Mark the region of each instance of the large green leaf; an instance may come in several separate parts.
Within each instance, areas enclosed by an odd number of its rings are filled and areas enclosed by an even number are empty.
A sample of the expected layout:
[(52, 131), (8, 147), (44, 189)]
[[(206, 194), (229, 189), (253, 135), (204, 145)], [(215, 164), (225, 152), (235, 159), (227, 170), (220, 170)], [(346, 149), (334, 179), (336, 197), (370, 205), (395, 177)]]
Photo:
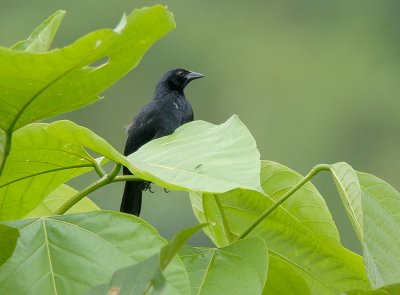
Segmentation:
[(3, 224), (0, 224), (0, 265), (2, 265), (12, 255), (16, 246), (18, 237), (19, 237), (19, 233), (17, 229)]
[(72, 178), (93, 169), (96, 161), (88, 155), (82, 147), (61, 141), (48, 134), (44, 128), (48, 124), (40, 123), (34, 123), (26, 126), (20, 129), (13, 134), (13, 142), (11, 152), (9, 156), (0, 179), (0, 220), (14, 219), (23, 217), (32, 210), (50, 193), (63, 183)]
[[(299, 280), (306, 283), (311, 294), (336, 294), (357, 288), (365, 289), (369, 286), (364, 270), (361, 257), (341, 246), (337, 230), (325, 202), (316, 189), (311, 183), (307, 183), (256, 227), (250, 234), (264, 239), (272, 256), (282, 261), (282, 263), (272, 263), (269, 272), (275, 280), (267, 280), (265, 292), (267, 295), (270, 290), (279, 290), (279, 286), (283, 284), (296, 284)], [(215, 206), (203, 206), (202, 195), (192, 194), (191, 198), (195, 214), (201, 222), (215, 222), (215, 227), (228, 228), (233, 235), (240, 235), (251, 224), (275, 201), (301, 180), (302, 176), (286, 167), (273, 162), (262, 161), (261, 182), (268, 197), (253, 191), (241, 189), (218, 195), (223, 211), (207, 213), (203, 208), (219, 208)], [(227, 231), (221, 230), (208, 230), (207, 233), (217, 245), (223, 245), (229, 238), (221, 236)], [(280, 271), (283, 267), (287, 269), (289, 265), (295, 271), (295, 276), (279, 276)], [(228, 224), (224, 225), (218, 220), (211, 221), (207, 218), (224, 214)], [(288, 294), (283, 290), (274, 294)], [(284, 261), (288, 266), (281, 266)], [(304, 286), (302, 290), (308, 290)]]
[[(85, 214), (73, 214), (69, 215), (16, 221), (5, 223), (19, 229), (21, 235), (13, 255), (0, 268), (0, 294), (15, 294), (83, 294), (95, 285), (108, 282), (114, 272), (118, 269), (141, 262), (158, 253), (165, 242), (153, 228), (141, 219), (129, 215), (113, 212), (98, 211)], [(187, 294), (189, 289), (187, 274), (183, 265), (179, 259), (174, 259), (166, 269), (164, 274), (168, 282), (177, 290), (183, 294)]]
[(196, 248), (187, 246), (180, 252), (180, 256), (186, 266), (188, 272), (192, 290), (192, 295), (202, 295), (200, 294), (212, 295), (229, 294), (233, 295), (250, 294), (262, 294), (268, 270), (268, 260), (267, 249), (264, 242), (260, 238), (252, 237), (237, 241), (231, 245), (220, 249), (210, 248)]
[[(69, 46), (43, 53), (27, 52), (0, 47), (0, 128), (11, 132), (31, 122), (76, 109), (97, 100), (100, 93), (137, 65), (144, 54), (153, 43), (175, 27), (172, 15), (165, 7), (158, 5), (133, 11), (129, 16), (123, 18), (120, 24), (115, 30), (103, 29), (88, 34)], [(88, 66), (104, 58), (109, 58), (104, 64), (94, 68)]]
[[(59, 208), (79, 192), (67, 185), (63, 184), (52, 192), (35, 208), (24, 217), (29, 218), (49, 216), (53, 215)], [(66, 212), (66, 214), (82, 213), (87, 212), (100, 210), (100, 208), (92, 201), (89, 198), (85, 197)]]
[(356, 172), (360, 182), (362, 191), (363, 227), (363, 238), (362, 242), (364, 259), (367, 272), (373, 288), (379, 288), (387, 285), (400, 284), (400, 217), (400, 193), (387, 183), (380, 179), (372, 175), (366, 173)]
[(26, 40), (20, 41), (13, 45), (11, 49), (28, 51), (31, 52), (44, 52), (48, 50), (60, 25), (62, 20), (65, 15), (66, 11), (59, 10), (47, 19), (33, 31), (31, 35)]
[(260, 170), (259, 153), (254, 138), (235, 114), (223, 124), (217, 125), (202, 121), (197, 121), (186, 124), (177, 129), (172, 135), (153, 140), (128, 157), (135, 169), (134, 173), (138, 176), (151, 181), (167, 188), (195, 191), (212, 192), (225, 192), (240, 187), (261, 191), (259, 175)]
[(125, 165), (137, 176), (167, 188), (193, 191), (214, 192), (224, 192), (239, 187), (262, 191), (259, 176), (260, 168), (259, 155), (254, 138), (237, 116), (233, 116), (222, 125), (216, 125), (202, 121), (195, 121), (184, 125), (177, 129), (174, 134), (153, 140), (128, 157), (128, 160), (103, 139), (88, 129), (69, 121), (58, 121), (49, 125), (46, 130), (54, 136), (64, 141), (82, 145), (114, 161)]

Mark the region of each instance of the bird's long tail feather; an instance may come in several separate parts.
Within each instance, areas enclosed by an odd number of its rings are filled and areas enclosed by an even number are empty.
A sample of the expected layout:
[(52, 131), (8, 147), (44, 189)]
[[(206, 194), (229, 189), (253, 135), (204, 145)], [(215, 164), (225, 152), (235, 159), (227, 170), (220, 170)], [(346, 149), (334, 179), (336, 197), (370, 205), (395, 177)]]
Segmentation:
[(133, 182), (126, 182), (120, 209), (121, 212), (132, 214), (138, 216), (140, 215), (142, 200), (142, 191), (145, 187), (146, 183), (141, 181), (137, 181)]

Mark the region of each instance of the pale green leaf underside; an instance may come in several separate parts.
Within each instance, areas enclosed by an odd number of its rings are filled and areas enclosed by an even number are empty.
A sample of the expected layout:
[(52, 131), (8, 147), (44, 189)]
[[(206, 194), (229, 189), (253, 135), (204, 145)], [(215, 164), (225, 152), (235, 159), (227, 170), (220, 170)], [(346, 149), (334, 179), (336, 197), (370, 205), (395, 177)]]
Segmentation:
[(268, 262), (267, 249), (264, 242), (260, 239), (255, 237), (250, 237), (239, 241), (229, 246), (220, 249), (210, 248), (195, 248), (187, 246), (180, 252), (180, 257), (186, 266), (190, 281), (193, 295), (248, 294), (261, 294), (266, 280), (268, 269)]
[(16, 50), (21, 50), (31, 52), (44, 52), (48, 50), (60, 25), (62, 20), (66, 13), (65, 11), (59, 10), (52, 15), (36, 28), (28, 38), (28, 39), (18, 42), (10, 48)]
[[(24, 217), (29, 218), (49, 216), (53, 215), (59, 208), (79, 192), (67, 185), (63, 184), (52, 192), (35, 208)], [(85, 197), (68, 210), (65, 214), (72, 214), (81, 213), (100, 210), (100, 208), (92, 201), (89, 198)]]
[(83, 146), (129, 168), (136, 176), (170, 189), (178, 189), (190, 191), (219, 192), (224, 192), (238, 187), (242, 187), (261, 191), (259, 173), (260, 169), (259, 154), (255, 141), (248, 130), (237, 116), (233, 116), (222, 125), (216, 125), (202, 121), (195, 121), (184, 125), (177, 129), (172, 135), (153, 140), (142, 147), (127, 158), (122, 155), (103, 139), (88, 129), (69, 121), (57, 121), (47, 126), (46, 131), (53, 136), (67, 142)]
[(400, 205), (400, 193), (387, 183), (375, 176), (365, 173), (357, 172), (360, 181), (362, 192), (363, 224), (363, 238), (362, 242), (364, 259), (368, 275), (373, 288), (379, 288), (387, 285), (398, 284), (400, 283)]
[[(0, 293), (12, 295), (29, 294), (83, 294), (95, 285), (109, 281), (113, 273), (118, 269), (143, 261), (159, 252), (165, 242), (153, 228), (142, 220), (129, 215), (113, 212), (97, 211), (90, 213), (22, 220), (5, 223), (19, 229), (21, 235), (16, 248), (11, 258), (0, 267)], [(186, 294), (189, 287), (185, 268), (178, 259), (172, 261), (170, 265), (165, 271), (166, 279), (178, 290)]]
[[(174, 28), (175, 24), (171, 13), (167, 11), (165, 7), (157, 5), (156, 6), (135, 10), (126, 17), (126, 24), (117, 31), (105, 29), (90, 33), (69, 46), (62, 49), (57, 49), (42, 53), (27, 52), (0, 47), (0, 128), (11, 132), (31, 122), (76, 109), (97, 100), (100, 93), (137, 65), (144, 54), (153, 43)], [(87, 66), (104, 58), (109, 58), (104, 64), (95, 68)]]
[(260, 170), (259, 153), (254, 138), (235, 114), (223, 124), (217, 125), (202, 121), (191, 122), (180, 127), (172, 135), (153, 140), (128, 157), (134, 169), (135, 175), (153, 182), (167, 188), (193, 191), (212, 192), (225, 192), (240, 187), (261, 191), (259, 175)]
[(34, 123), (26, 126), (20, 129), (13, 134), (13, 142), (11, 151), (0, 179), (0, 220), (6, 220), (20, 218), (25, 216), (38, 205), (50, 193), (62, 184), (70, 179), (88, 171), (92, 170), (95, 164), (95, 160), (91, 158), (81, 146), (75, 145), (61, 141), (47, 133), (45, 128), (48, 124), (40, 123)]

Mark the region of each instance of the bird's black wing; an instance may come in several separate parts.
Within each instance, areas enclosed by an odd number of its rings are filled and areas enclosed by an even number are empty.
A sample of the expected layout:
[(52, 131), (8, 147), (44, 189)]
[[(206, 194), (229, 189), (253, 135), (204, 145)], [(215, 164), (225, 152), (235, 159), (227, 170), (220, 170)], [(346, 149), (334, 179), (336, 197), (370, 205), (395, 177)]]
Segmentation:
[(143, 109), (134, 119), (131, 125), (129, 126), (127, 131), (128, 135), (127, 141), (125, 146), (124, 155), (127, 156), (133, 153), (143, 145), (152, 140), (155, 136), (157, 132), (159, 123), (158, 122), (158, 114), (160, 106), (154, 101), (149, 102)]
[[(124, 155), (127, 156), (138, 150), (142, 146), (154, 138), (157, 132), (157, 123), (154, 121), (157, 120), (158, 106), (154, 101), (152, 101), (144, 107), (142, 111), (136, 116), (132, 123), (128, 128), (128, 136), (124, 151)], [(134, 215), (139, 216), (141, 208), (142, 198), (142, 192), (146, 186), (146, 182), (140, 181), (136, 182), (126, 181), (123, 196), (120, 208), (121, 212), (129, 213)], [(131, 172), (125, 167), (123, 167), (123, 175), (131, 175)]]

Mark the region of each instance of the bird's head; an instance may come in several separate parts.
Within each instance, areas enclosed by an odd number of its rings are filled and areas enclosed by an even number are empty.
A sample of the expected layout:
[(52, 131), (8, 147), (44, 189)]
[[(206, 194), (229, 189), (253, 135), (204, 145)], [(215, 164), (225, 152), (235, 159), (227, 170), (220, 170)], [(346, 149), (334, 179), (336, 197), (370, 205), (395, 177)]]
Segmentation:
[(204, 77), (205, 75), (196, 72), (190, 71), (183, 69), (179, 68), (177, 69), (171, 70), (166, 73), (160, 81), (159, 84), (163, 85), (167, 87), (172, 90), (174, 90), (183, 91), (183, 90), (190, 81), (200, 78)]

